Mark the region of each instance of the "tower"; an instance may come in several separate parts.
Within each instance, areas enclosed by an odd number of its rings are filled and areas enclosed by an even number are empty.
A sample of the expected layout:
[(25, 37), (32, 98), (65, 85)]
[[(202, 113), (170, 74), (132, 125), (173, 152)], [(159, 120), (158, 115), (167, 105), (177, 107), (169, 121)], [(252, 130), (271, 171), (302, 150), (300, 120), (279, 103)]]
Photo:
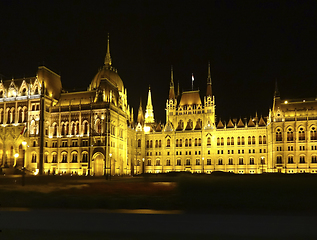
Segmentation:
[(154, 116), (152, 103), (151, 94), (151, 90), (149, 86), (148, 99), (146, 108), (145, 119), (145, 123), (154, 123)]

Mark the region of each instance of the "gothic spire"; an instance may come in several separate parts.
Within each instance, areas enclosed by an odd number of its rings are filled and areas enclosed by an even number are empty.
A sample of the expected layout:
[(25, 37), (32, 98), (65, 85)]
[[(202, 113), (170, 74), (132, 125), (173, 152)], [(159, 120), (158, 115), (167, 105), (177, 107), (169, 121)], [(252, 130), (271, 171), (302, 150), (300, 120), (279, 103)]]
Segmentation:
[(137, 122), (141, 124), (142, 126), (144, 122), (144, 118), (142, 106), (142, 101), (140, 98), (140, 104), (138, 112)]
[(145, 117), (145, 123), (154, 123), (154, 116), (152, 102), (151, 95), (151, 91), (149, 86), (148, 99), (146, 108)]
[(206, 96), (212, 96), (212, 86), (211, 79), (210, 66), (210, 62), (208, 62), (208, 70), (207, 85)]
[(278, 88), (277, 79), (275, 83), (275, 88), (274, 97), (280, 97), (280, 94)]
[(170, 88), (169, 95), (169, 99), (175, 99), (174, 83), (173, 78), (173, 66), (171, 66), (171, 75)]
[(109, 37), (109, 32), (108, 34), (107, 47), (107, 51), (104, 63), (106, 66), (111, 66), (112, 63), (110, 53)]

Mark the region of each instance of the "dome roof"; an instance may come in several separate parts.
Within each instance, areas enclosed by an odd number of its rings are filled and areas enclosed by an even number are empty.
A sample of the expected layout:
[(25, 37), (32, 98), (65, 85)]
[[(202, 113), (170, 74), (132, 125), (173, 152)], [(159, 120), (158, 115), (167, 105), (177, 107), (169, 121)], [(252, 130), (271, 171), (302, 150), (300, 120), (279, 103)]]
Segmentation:
[(111, 87), (112, 88), (116, 88), (119, 92), (123, 91), (124, 87), (123, 82), (118, 74), (116, 69), (112, 67), (112, 62), (110, 54), (109, 40), (109, 36), (108, 34), (107, 51), (104, 63), (104, 65), (98, 72), (93, 79), (91, 83), (90, 88), (91, 90), (101, 88), (106, 89), (104, 88), (109, 88), (109, 83)]
[(122, 80), (115, 69), (112, 66), (108, 65), (104, 65), (98, 72), (93, 79), (91, 83), (90, 88), (93, 89), (104, 88), (109, 84), (118, 89), (118, 91), (122, 91), (122, 89), (124, 89), (123, 81)]

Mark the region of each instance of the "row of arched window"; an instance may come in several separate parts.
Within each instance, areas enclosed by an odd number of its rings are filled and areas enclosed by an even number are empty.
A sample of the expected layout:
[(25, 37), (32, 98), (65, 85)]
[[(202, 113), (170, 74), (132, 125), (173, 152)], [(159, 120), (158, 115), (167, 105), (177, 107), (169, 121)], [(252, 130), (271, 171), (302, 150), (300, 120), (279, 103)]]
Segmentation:
[[(151, 140), (147, 140), (146, 143), (146, 148), (153, 148), (153, 141)], [(155, 148), (160, 148), (161, 146), (161, 140), (155, 140)]]
[[(191, 147), (192, 145), (192, 140), (190, 137), (189, 139), (185, 139), (184, 143), (185, 142), (184, 146), (187, 147)], [(183, 139), (176, 139), (176, 147), (183, 147), (183, 143)], [(195, 138), (194, 141), (194, 146), (201, 146), (201, 138)]]
[[(248, 145), (254, 145), (256, 144), (256, 140), (255, 136), (248, 136)], [(241, 136), (243, 137), (237, 137), (237, 142), (236, 140), (237, 145), (245, 145), (245, 137)], [(265, 135), (263, 136), (259, 136), (258, 141), (259, 144), (266, 144), (266, 137)], [(223, 146), (224, 144), (224, 138), (222, 137), (218, 137), (217, 140), (217, 146)], [(234, 137), (227, 137), (227, 145), (233, 145), (235, 144)]]
[[(247, 164), (251, 165), (255, 165), (256, 163), (254, 157), (250, 157), (248, 161), (244, 161), (246, 160), (242, 157), (239, 157), (237, 163), (235, 163), (234, 159), (230, 157), (229, 159), (228, 157), (227, 165), (235, 165), (233, 164), (243, 165)], [(223, 159), (221, 158), (219, 158), (218, 161), (218, 165), (224, 165), (225, 163)], [(257, 163), (262, 165), (265, 164), (265, 158), (263, 157), (261, 157), (259, 163)]]
[[(60, 163), (69, 163), (67, 162), (73, 163), (77, 163), (79, 159), (78, 158), (78, 153), (75, 151), (71, 153), (71, 157), (72, 158), (68, 159), (68, 153), (66, 152), (62, 152), (61, 154)], [(51, 163), (58, 163), (58, 159), (56, 151), (51, 154)], [(82, 155), (81, 162), (88, 162), (88, 152), (83, 152)], [(37, 157), (37, 153), (33, 152), (31, 156), (31, 161), (32, 163), (36, 163)], [(44, 158), (44, 162), (47, 163), (48, 163), (49, 160), (48, 159), (49, 154), (47, 153), (45, 153)]]
[[(306, 158), (306, 156), (304, 155), (300, 155), (298, 159), (298, 163), (307, 163)], [(289, 164), (293, 164), (295, 163), (294, 158), (294, 156), (293, 155), (289, 155), (287, 158), (287, 163)], [(283, 161), (282, 156), (277, 156), (276, 159), (276, 164), (283, 164)], [(312, 155), (311, 158), (311, 163), (317, 163), (317, 155)]]
[[(306, 138), (305, 131), (303, 127), (300, 127), (298, 130), (298, 132), (297, 137), (299, 141), (303, 141), (307, 139)], [(288, 128), (286, 134), (286, 140), (289, 141), (293, 141), (295, 140), (295, 136), (294, 132), (292, 128)], [(281, 128), (278, 128), (275, 133), (276, 141), (283, 141), (283, 133)], [(317, 134), (315, 126), (310, 129), (310, 140), (317, 140)]]
[(22, 108), (21, 107), (17, 109), (19, 110), (18, 111), (16, 115), (16, 109), (14, 108), (7, 108), (4, 112), (4, 108), (0, 109), (0, 124), (4, 124), (4, 123), (8, 124), (13, 123), (22, 123), (27, 121), (27, 109), (26, 107)]
[[(67, 121), (65, 124), (63, 121), (60, 127), (60, 134), (61, 136), (72, 135), (79, 135), (80, 125), (79, 127), (79, 122), (72, 122), (70, 126), (69, 127), (69, 123)], [(86, 120), (83, 124), (83, 133), (84, 135), (88, 134), (89, 130), (89, 124)], [(53, 136), (57, 136), (58, 132), (58, 127), (57, 123), (53, 123)]]

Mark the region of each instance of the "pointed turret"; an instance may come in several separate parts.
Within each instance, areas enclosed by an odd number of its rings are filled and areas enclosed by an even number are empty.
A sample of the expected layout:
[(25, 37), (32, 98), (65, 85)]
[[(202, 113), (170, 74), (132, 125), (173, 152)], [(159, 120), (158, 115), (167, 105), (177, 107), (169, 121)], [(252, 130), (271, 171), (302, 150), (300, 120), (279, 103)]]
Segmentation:
[(151, 91), (149, 86), (148, 99), (146, 108), (145, 119), (145, 123), (154, 123), (154, 116), (152, 103), (151, 96)]
[(208, 62), (208, 70), (207, 85), (206, 96), (212, 96), (212, 86), (211, 79), (210, 66), (210, 62)]
[(171, 77), (170, 86), (169, 97), (170, 101), (171, 99), (175, 99), (174, 83), (173, 78), (173, 66), (171, 66)]
[(138, 112), (137, 122), (141, 124), (142, 126), (144, 123), (144, 118), (142, 106), (142, 101), (140, 98), (140, 104)]
[(279, 93), (277, 81), (275, 83), (275, 88), (274, 95), (275, 99), (276, 97), (280, 97), (280, 93)]
[(105, 66), (111, 66), (112, 63), (110, 53), (109, 37), (109, 32), (108, 34), (107, 47), (107, 51), (104, 63)]

